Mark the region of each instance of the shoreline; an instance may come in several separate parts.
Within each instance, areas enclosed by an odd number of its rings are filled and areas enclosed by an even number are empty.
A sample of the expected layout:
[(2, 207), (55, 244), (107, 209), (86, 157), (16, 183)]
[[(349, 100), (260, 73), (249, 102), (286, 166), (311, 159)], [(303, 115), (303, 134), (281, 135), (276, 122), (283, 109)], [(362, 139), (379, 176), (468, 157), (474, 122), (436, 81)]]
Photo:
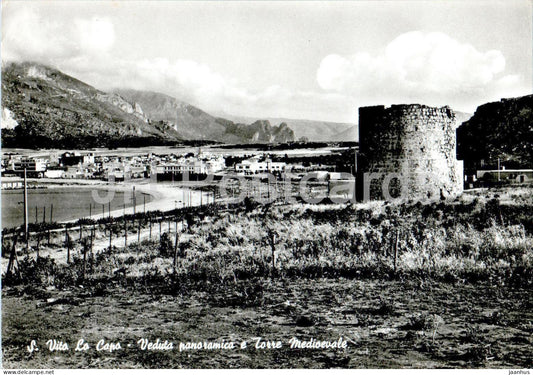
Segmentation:
[[(137, 194), (139, 193), (148, 195), (153, 199), (149, 202), (137, 202), (136, 206), (131, 205), (123, 209), (115, 209), (110, 212), (102, 213), (96, 213), (69, 220), (59, 220), (58, 223), (70, 223), (75, 222), (82, 218), (89, 218), (95, 220), (101, 219), (103, 217), (112, 217), (117, 218), (126, 215), (131, 215), (135, 212), (150, 211), (159, 211), (163, 212), (188, 206), (198, 206), (202, 203), (207, 203), (208, 199), (208, 193), (182, 185), (178, 185), (170, 183), (154, 183), (149, 179), (128, 181), (128, 183), (111, 183), (100, 180), (84, 180), (80, 179), (66, 180), (48, 179), (28, 179), (28, 183), (33, 183), (38, 182), (42, 185), (46, 185), (46, 189), (68, 188), (73, 190), (78, 189), (86, 189), (91, 187), (97, 190), (104, 190), (110, 192), (120, 192), (124, 193), (126, 197), (131, 195), (134, 187)], [(98, 195), (105, 201), (106, 196)]]
[[(195, 206), (200, 205), (200, 202), (206, 198), (206, 193), (187, 188), (188, 187), (165, 184), (154, 184), (149, 182), (141, 183), (134, 183), (111, 185), (104, 185), (97, 187), (103, 190), (114, 191), (126, 193), (132, 193), (134, 186), (136, 192), (151, 196), (153, 200), (144, 204), (141, 202), (123, 209), (113, 210), (109, 213), (103, 214), (94, 214), (89, 218), (97, 220), (105, 216), (116, 217), (121, 217), (125, 215), (132, 215), (136, 212), (144, 211), (148, 212), (153, 211), (159, 211), (163, 212), (187, 206)], [(77, 220), (71, 220), (63, 222), (74, 222)], [(202, 193), (202, 198), (199, 197)]]

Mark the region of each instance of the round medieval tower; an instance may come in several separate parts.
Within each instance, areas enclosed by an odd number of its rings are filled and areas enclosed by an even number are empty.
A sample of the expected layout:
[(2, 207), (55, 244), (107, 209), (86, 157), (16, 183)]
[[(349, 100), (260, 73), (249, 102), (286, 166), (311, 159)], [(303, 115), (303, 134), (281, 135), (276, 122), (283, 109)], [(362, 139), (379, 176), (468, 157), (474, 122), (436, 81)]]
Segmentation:
[(423, 105), (414, 104), (412, 105), (392, 105), (389, 109), (382, 106), (363, 107), (359, 109), (359, 153), (357, 159), (357, 194), (359, 200), (403, 198), (417, 200), (437, 199), (460, 194), (463, 189), (463, 168), (462, 161), (456, 161), (456, 126), (455, 115), (449, 107), (434, 108)]

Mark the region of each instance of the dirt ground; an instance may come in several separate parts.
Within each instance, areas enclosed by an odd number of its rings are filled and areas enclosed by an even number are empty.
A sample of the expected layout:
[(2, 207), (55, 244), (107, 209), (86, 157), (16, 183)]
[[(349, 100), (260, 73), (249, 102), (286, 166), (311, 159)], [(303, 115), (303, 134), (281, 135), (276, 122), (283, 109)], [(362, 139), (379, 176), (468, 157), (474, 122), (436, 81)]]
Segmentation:
[[(328, 279), (308, 280), (276, 280), (262, 279), (226, 285), (183, 286), (182, 292), (171, 295), (152, 289), (128, 286), (124, 283), (112, 282), (104, 287), (88, 289), (76, 288), (65, 291), (13, 288), (2, 290), (2, 338), (3, 364), (5, 368), (353, 368), (531, 368), (533, 356), (533, 299), (531, 290), (503, 286), (437, 283), (419, 280), (401, 281)], [(347, 349), (291, 349), (289, 340), (294, 337), (303, 340), (338, 341), (340, 337), (347, 342)], [(179, 342), (235, 342), (234, 349), (213, 349), (179, 350)], [(173, 350), (140, 350), (138, 342), (141, 338), (172, 342)], [(255, 347), (255, 337), (281, 342), (281, 348), (259, 349)], [(51, 338), (68, 343), (69, 351), (49, 351), (45, 343)], [(102, 339), (109, 343), (120, 343), (122, 349), (111, 352), (96, 350), (96, 344)], [(86, 352), (75, 352), (78, 339), (83, 339), (91, 346)], [(30, 354), (26, 348), (34, 339), (40, 350)], [(244, 340), (248, 343), (246, 348), (239, 347)]]

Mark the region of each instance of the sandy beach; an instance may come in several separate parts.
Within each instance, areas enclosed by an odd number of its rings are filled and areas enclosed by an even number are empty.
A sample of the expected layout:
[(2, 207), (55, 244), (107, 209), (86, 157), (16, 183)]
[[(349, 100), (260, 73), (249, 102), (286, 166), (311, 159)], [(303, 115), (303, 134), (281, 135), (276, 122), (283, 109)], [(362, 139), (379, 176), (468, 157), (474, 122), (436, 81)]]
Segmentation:
[[(135, 207), (136, 212), (162, 211), (163, 212), (187, 206), (197, 206), (211, 202), (212, 193), (203, 192), (172, 183), (153, 183), (149, 180), (142, 180), (125, 183), (110, 184), (104, 181), (94, 180), (80, 180), (28, 179), (28, 183), (37, 183), (45, 185), (47, 189), (67, 188), (76, 189), (85, 189), (89, 186), (94, 187), (96, 197), (105, 198), (111, 192), (133, 192), (134, 187), (137, 193), (143, 193), (151, 196), (153, 200), (144, 204), (143, 200), (137, 203)], [(89, 217), (94, 220), (110, 216), (116, 218), (134, 213), (134, 207), (130, 206), (124, 209), (106, 210), (105, 214), (95, 212)], [(66, 263), (66, 248), (55, 249), (43, 247), (40, 252), (41, 257), (50, 257), (59, 263)], [(108, 237), (101, 233), (96, 233), (93, 251), (101, 251), (109, 246)], [(139, 239), (133, 234), (127, 243), (151, 239), (151, 229), (142, 227)], [(112, 238), (112, 246), (119, 248), (124, 247), (124, 237), (120, 235)], [(173, 224), (170, 228), (167, 222), (161, 229), (165, 232), (174, 233), (175, 228)], [(80, 229), (74, 228), (70, 231), (73, 238), (77, 238)], [(3, 259), (1, 263), (1, 270), (3, 274), (6, 270), (7, 260)], [(153, 231), (154, 239), (158, 234), (158, 227), (154, 226)], [(64, 223), (77, 221), (79, 219), (60, 221)], [(78, 254), (79, 249), (73, 249), (72, 255)], [(177, 230), (182, 230), (180, 222)], [(103, 203), (99, 201), (94, 202), (98, 205)], [(130, 198), (125, 194), (125, 200)]]
[[(141, 201), (134, 206), (127, 207), (124, 209), (113, 210), (109, 213), (95, 213), (90, 218), (97, 220), (104, 216), (119, 217), (125, 214), (130, 215), (136, 212), (162, 211), (163, 212), (187, 206), (196, 206), (207, 203), (208, 198), (207, 193), (187, 188), (187, 187), (161, 183), (152, 183), (149, 181), (143, 181), (124, 184), (114, 184), (94, 185), (95, 189), (100, 190), (105, 190), (109, 192), (117, 191), (133, 194), (133, 188), (136, 192), (140, 192), (151, 196), (153, 200), (145, 204)], [(107, 194), (103, 194), (99, 196), (105, 198)], [(127, 193), (124, 199), (128, 199)]]
[[(28, 179), (28, 186), (41, 186), (51, 190), (62, 188), (68, 188), (73, 190), (80, 189), (95, 188), (92, 193), (95, 206), (105, 205), (105, 214), (95, 209), (92, 215), (87, 214), (85, 217), (97, 220), (104, 216), (116, 217), (120, 217), (125, 214), (130, 215), (136, 212), (162, 211), (163, 212), (187, 206), (197, 206), (212, 201), (212, 192), (203, 192), (189, 188), (182, 183), (162, 182), (157, 183), (147, 179), (116, 183), (111, 183), (99, 180), (86, 180), (80, 179), (64, 180), (41, 178), (43, 179)], [(107, 207), (107, 203), (112, 200), (114, 191), (124, 193), (124, 200), (127, 208), (113, 209), (109, 213)], [(151, 200), (148, 202), (138, 199), (135, 206), (131, 205), (131, 198), (135, 189), (136, 195), (142, 193), (151, 196)], [(4, 178), (2, 182), (14, 181), (21, 180), (17, 178)], [(69, 220), (62, 220), (59, 222), (76, 222), (79, 218)]]

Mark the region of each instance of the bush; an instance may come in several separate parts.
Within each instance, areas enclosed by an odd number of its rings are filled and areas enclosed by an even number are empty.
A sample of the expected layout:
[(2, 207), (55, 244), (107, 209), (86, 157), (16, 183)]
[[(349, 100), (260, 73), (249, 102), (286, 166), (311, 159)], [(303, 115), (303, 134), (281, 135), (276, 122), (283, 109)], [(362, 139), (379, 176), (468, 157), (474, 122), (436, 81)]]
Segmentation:
[(159, 248), (160, 255), (164, 257), (168, 257), (173, 256), (173, 246), (172, 242), (168, 233), (162, 233)]

